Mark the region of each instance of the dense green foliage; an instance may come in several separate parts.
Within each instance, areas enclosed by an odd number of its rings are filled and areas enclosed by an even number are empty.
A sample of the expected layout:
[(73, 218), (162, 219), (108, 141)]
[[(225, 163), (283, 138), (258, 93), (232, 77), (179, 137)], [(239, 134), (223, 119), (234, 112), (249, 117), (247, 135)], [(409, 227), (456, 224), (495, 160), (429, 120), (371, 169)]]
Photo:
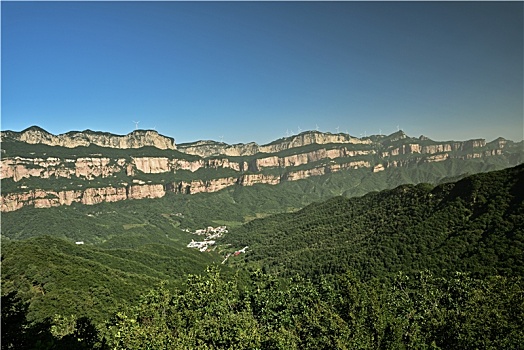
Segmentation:
[[(134, 306), (121, 308), (112, 318), (96, 327), (86, 319), (73, 316), (58, 316), (39, 324), (29, 324), (24, 318), (24, 305), (9, 295), (2, 299), (3, 329), (3, 342), (7, 349), (67, 349), (75, 339), (77, 348), (109, 349), (348, 349), (518, 349), (524, 340), (524, 285), (520, 278), (493, 277), (481, 280), (462, 274), (455, 274), (445, 278), (438, 278), (427, 272), (408, 275), (401, 273), (386, 284), (375, 281), (363, 282), (350, 273), (323, 280), (316, 285), (298, 277), (281, 282), (270, 276), (256, 272), (247, 280), (222, 276), (216, 268), (210, 268), (205, 276), (189, 275), (182, 288), (171, 289), (164, 284), (144, 294)], [(17, 326), (18, 333), (13, 333), (13, 326)]]
[[(234, 187), (213, 194), (171, 195), (158, 199), (41, 209), (27, 208), (2, 215), (2, 346), (8, 349), (236, 349), (518, 349), (524, 341), (524, 191), (524, 166), (466, 177), (454, 183), (406, 185), (352, 199), (340, 196), (295, 211), (302, 204), (354, 189), (364, 191), (380, 183), (388, 185), (410, 178), (438, 180), (449, 174), (445, 164), (380, 172), (377, 177), (348, 177), (349, 172), (273, 186)], [(194, 236), (180, 229), (227, 224), (231, 231), (220, 240), (217, 251), (203, 253), (184, 247)], [(221, 266), (222, 256), (248, 245), (247, 253), (231, 257)], [(208, 265), (216, 266), (203, 273)], [(73, 244), (81, 239), (85, 245)]]
[(189, 273), (201, 273), (208, 265), (221, 260), (218, 255), (211, 253), (203, 253), (190, 249), (165, 237), (142, 237), (127, 243), (128, 247), (115, 249), (102, 248), (98, 246), (79, 245), (51, 236), (42, 236), (20, 241), (4, 241), (2, 247), (2, 295), (15, 291), (20, 299), (31, 304), (28, 309), (28, 321), (41, 321), (55, 314), (72, 314), (99, 322), (118, 310), (125, 304), (135, 302), (141, 293), (163, 280), (177, 281)]
[(384, 348), (395, 349), (446, 348), (450, 349), (499, 348), (516, 348), (524, 339), (523, 323), (524, 297), (521, 279), (492, 278), (485, 280), (476, 280), (464, 275), (454, 275), (447, 279), (434, 277), (427, 272), (409, 276), (400, 273), (389, 285), (375, 282), (363, 283), (350, 275), (337, 276), (331, 283), (325, 280), (316, 285), (299, 278), (289, 279), (285, 286), (269, 276), (255, 274), (246, 288), (242, 288), (235, 280), (221, 278), (218, 273), (212, 271), (206, 277), (189, 277), (185, 290), (178, 290), (172, 295), (161, 289), (151, 292), (136, 308), (119, 314), (109, 324), (109, 343), (117, 349), (162, 348), (175, 348), (307, 349), (371, 349)]
[(482, 276), (495, 274), (524, 276), (524, 164), (511, 169), (471, 176), (454, 183), (443, 184), (434, 188), (430, 185), (404, 185), (389, 191), (368, 194), (362, 197), (348, 199), (340, 196), (318, 204), (313, 204), (295, 213), (281, 214), (250, 222), (233, 230), (220, 242), (234, 245), (232, 249), (250, 246), (247, 253), (229, 260), (232, 265), (261, 268), (270, 273), (288, 276), (297, 273), (313, 279), (318, 275), (340, 273), (349, 269), (358, 271), (363, 278), (382, 276), (402, 270), (409, 271), (428, 269), (439, 271), (440, 275), (454, 271), (467, 271)]

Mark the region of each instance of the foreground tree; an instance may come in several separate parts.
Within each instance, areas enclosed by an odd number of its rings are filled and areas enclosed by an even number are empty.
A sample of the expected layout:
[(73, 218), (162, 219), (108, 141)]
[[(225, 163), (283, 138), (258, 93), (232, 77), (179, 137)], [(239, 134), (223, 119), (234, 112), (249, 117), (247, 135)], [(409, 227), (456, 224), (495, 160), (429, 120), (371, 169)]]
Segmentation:
[[(96, 331), (86, 320), (77, 320), (73, 317), (57, 317), (52, 321), (50, 346), (41, 349), (66, 347), (81, 348), (138, 349), (429, 349), (518, 349), (524, 341), (524, 284), (520, 278), (495, 277), (476, 279), (466, 274), (457, 273), (447, 277), (436, 277), (427, 271), (410, 274), (399, 273), (393, 280), (374, 280), (363, 282), (352, 273), (321, 279), (317, 284), (302, 278), (281, 279), (256, 271), (246, 282), (238, 277), (224, 277), (216, 267), (211, 267), (204, 276), (190, 275), (180, 289), (163, 284), (144, 295), (138, 304), (120, 311), (103, 326), (102, 335), (106, 343), (94, 341), (98, 339)], [(12, 312), (9, 317), (17, 318), (18, 313)]]

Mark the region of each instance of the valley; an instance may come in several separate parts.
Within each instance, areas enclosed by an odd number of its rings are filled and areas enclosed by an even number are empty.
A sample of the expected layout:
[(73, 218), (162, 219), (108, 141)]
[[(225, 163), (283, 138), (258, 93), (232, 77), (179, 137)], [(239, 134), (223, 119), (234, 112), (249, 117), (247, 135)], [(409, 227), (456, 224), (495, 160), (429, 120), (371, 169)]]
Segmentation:
[(1, 1), (2, 96), (0, 135), (0, 349), (5, 350), (521, 350), (524, 346), (524, 225), (523, 48), (524, 2), (248, 1)]
[(26, 347), (65, 348), (105, 349), (216, 348), (421, 348), (430, 343), (441, 348), (474, 348), (491, 343), (487, 348), (513, 348), (524, 339), (521, 317), (523, 301), (524, 201), (523, 143), (504, 140), (433, 141), (424, 137), (412, 138), (402, 132), (358, 138), (348, 135), (308, 131), (261, 146), (254, 143), (231, 145), (207, 140), (177, 145), (174, 140), (152, 131), (139, 130), (123, 136), (89, 131), (52, 135), (35, 126), (22, 132), (2, 131), (1, 190), (2, 232), (2, 342)]

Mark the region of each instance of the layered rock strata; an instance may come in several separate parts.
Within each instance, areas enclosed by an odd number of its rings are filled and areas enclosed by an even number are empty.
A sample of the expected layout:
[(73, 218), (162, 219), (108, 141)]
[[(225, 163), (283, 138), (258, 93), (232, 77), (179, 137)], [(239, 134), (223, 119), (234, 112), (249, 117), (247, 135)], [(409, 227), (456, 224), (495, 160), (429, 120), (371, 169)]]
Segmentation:
[[(109, 145), (114, 148), (130, 148), (129, 153), (118, 153), (120, 157), (99, 154), (88, 156), (49, 156), (22, 154), (3, 158), (0, 162), (0, 180), (10, 180), (11, 193), (2, 190), (0, 210), (4, 212), (16, 210), (26, 205), (41, 208), (79, 203), (88, 205), (129, 199), (158, 198), (169, 192), (188, 194), (218, 191), (233, 185), (250, 186), (257, 184), (275, 185), (285, 181), (293, 181), (340, 171), (365, 168), (373, 172), (381, 172), (388, 168), (401, 167), (420, 162), (440, 162), (450, 159), (470, 159), (503, 156), (509, 148), (522, 147), (500, 138), (488, 144), (482, 139), (464, 141), (436, 142), (422, 136), (418, 139), (408, 137), (402, 131), (386, 136), (374, 136), (360, 139), (344, 134), (309, 132), (278, 140), (268, 145), (260, 146), (254, 143), (235, 145), (204, 141), (179, 146), (178, 152), (164, 152), (165, 156), (134, 155), (133, 147), (151, 145), (159, 149), (172, 150), (176, 147), (173, 140), (149, 131), (137, 131), (122, 137), (114, 135), (87, 131), (82, 133), (73, 132), (56, 136), (50, 134), (39, 128), (32, 127), (20, 133), (6, 131), (1, 133), (2, 138), (17, 142), (38, 143), (63, 147), (94, 144)], [(46, 191), (22, 185), (32, 178), (39, 179), (68, 179), (62, 190)], [(143, 181), (148, 176), (159, 181)], [(200, 171), (201, 175), (187, 175)], [(139, 154), (148, 154), (143, 148)], [(74, 151), (64, 154), (78, 154)]]
[(20, 132), (6, 131), (0, 133), (2, 139), (7, 138), (32, 144), (41, 144), (71, 148), (82, 146), (96, 145), (102, 147), (106, 147), (122, 149), (129, 149), (150, 146), (162, 149), (177, 149), (173, 138), (166, 137), (153, 130), (136, 130), (126, 135), (116, 135), (108, 133), (87, 130), (80, 132), (74, 131), (58, 135), (54, 135), (38, 127), (33, 126)]
[(277, 153), (286, 150), (305, 146), (313, 144), (323, 145), (324, 144), (352, 144), (350, 145), (361, 144), (368, 145), (373, 142), (369, 139), (361, 139), (353, 137), (348, 134), (339, 133), (339, 134), (324, 133), (315, 131), (310, 131), (289, 137), (280, 139), (269, 144), (260, 146), (254, 143), (230, 145), (223, 143), (218, 143), (214, 141), (199, 141), (194, 143), (182, 144), (178, 145), (178, 150), (188, 154), (204, 157), (219, 156), (251, 156), (260, 153)]
[(130, 199), (161, 198), (168, 192), (187, 194), (207, 193), (219, 191), (232, 185), (249, 186), (257, 184), (265, 184), (276, 185), (284, 181), (294, 181), (312, 176), (316, 176), (351, 168), (366, 167), (371, 165), (367, 162), (351, 162), (347, 164), (336, 164), (318, 167), (312, 169), (289, 172), (282, 176), (263, 174), (244, 174), (238, 177), (230, 177), (205, 180), (182, 181), (165, 184), (146, 184), (128, 185), (124, 187), (112, 187), (90, 188), (82, 190), (47, 191), (39, 189), (15, 193), (2, 194), (0, 198), (0, 212), (7, 212), (20, 209), (25, 206), (33, 206), (37, 208), (46, 208), (63, 205), (70, 205), (74, 203), (81, 203), (87, 205), (97, 204), (103, 202), (112, 202)]
[(89, 188), (82, 190), (46, 191), (38, 189), (20, 193), (15, 193), (3, 194), (0, 198), (0, 211), (7, 212), (17, 210), (25, 206), (33, 206), (36, 208), (46, 208), (63, 205), (70, 205), (75, 202), (87, 205), (97, 204), (103, 202), (114, 202), (129, 199), (158, 198), (165, 196), (165, 190), (163, 185), (156, 184), (154, 185), (133, 185), (125, 187), (115, 187)]

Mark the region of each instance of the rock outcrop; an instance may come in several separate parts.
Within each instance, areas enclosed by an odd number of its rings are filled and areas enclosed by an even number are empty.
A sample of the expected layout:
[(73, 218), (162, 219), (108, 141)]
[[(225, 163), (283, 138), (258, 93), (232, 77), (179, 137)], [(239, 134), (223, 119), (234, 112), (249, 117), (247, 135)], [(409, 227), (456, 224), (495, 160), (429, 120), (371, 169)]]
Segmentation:
[(5, 158), (0, 161), (0, 179), (13, 179), (16, 183), (24, 178), (37, 177), (44, 179), (53, 178), (73, 178), (71, 177), (83, 178), (87, 180), (91, 180), (97, 177), (108, 177), (123, 170), (126, 164), (125, 159), (96, 158), (59, 159), (54, 157), (42, 158), (30, 158), (14, 157), (12, 158)]
[(129, 159), (122, 158), (112, 159), (105, 157), (99, 158), (95, 157), (71, 159), (62, 159), (53, 157), (43, 158), (25, 158), (21, 157), (5, 158), (0, 161), (0, 179), (12, 179), (17, 182), (24, 178), (34, 177), (45, 178), (70, 178), (75, 177), (90, 180), (99, 177), (105, 178), (110, 177), (117, 173), (125, 173), (129, 176), (133, 176), (139, 172), (147, 174), (175, 173), (180, 170), (185, 170), (194, 172), (200, 169), (231, 169), (237, 172), (251, 171), (256, 172), (266, 168), (290, 168), (315, 162), (325, 159), (329, 160), (333, 159), (372, 155), (376, 154), (374, 150), (349, 150), (346, 146), (338, 149), (323, 149), (287, 156), (266, 156), (262, 153), (260, 158), (249, 161), (233, 161), (226, 158), (202, 159), (191, 161), (183, 159), (162, 157), (133, 157)]
[[(376, 135), (360, 139), (344, 134), (334, 134), (309, 131), (261, 146), (255, 143), (232, 145), (210, 141), (201, 141), (190, 144), (180, 145), (176, 152), (174, 141), (155, 132), (139, 130), (124, 136), (89, 131), (52, 135), (36, 126), (20, 132), (5, 131), (1, 133), (2, 141), (7, 141), (9, 152), (0, 160), (0, 178), (3, 182), (0, 209), (4, 212), (16, 210), (26, 206), (41, 208), (78, 203), (91, 205), (103, 202), (163, 197), (168, 191), (180, 194), (192, 194), (219, 191), (230, 186), (251, 186), (257, 184), (276, 185), (284, 181), (293, 181), (336, 172), (365, 168), (374, 173), (385, 171), (390, 168), (410, 166), (419, 163), (442, 162), (451, 159), (480, 159), (488, 157), (505, 157), (509, 153), (513, 162), (522, 162), (522, 142), (518, 144), (500, 138), (488, 144), (482, 139), (463, 141), (435, 142), (426, 137), (410, 138), (401, 131), (387, 136)], [(43, 144), (57, 146), (44, 152), (16, 152), (16, 146), (22, 142), (29, 144)], [(63, 151), (72, 147), (93, 145), (110, 148), (96, 149), (97, 155), (90, 151), (81, 156), (76, 150)], [(42, 183), (39, 179), (54, 179), (61, 189), (45, 190), (34, 185)], [(112, 148), (129, 149), (125, 152), (112, 152)], [(156, 147), (137, 151), (133, 149), (145, 146)]]
[(6, 131), (1, 133), (2, 140), (7, 138), (32, 144), (41, 144), (71, 148), (82, 146), (96, 145), (102, 147), (125, 149), (139, 148), (147, 146), (151, 146), (161, 149), (177, 149), (173, 138), (166, 137), (153, 130), (136, 130), (126, 135), (118, 135), (102, 132), (98, 132), (87, 130), (80, 132), (74, 131), (58, 135), (51, 134), (39, 127), (34, 126), (20, 132)]
[(209, 141), (200, 141), (193, 143), (182, 144), (178, 145), (178, 150), (188, 154), (197, 155), (202, 157), (221, 156), (251, 156), (260, 153), (275, 153), (294, 148), (302, 147), (313, 144), (370, 144), (373, 142), (369, 139), (361, 139), (353, 137), (348, 134), (339, 133), (339, 134), (324, 133), (316, 131), (307, 131), (296, 135), (280, 139), (268, 144), (260, 146), (255, 143), (229, 145), (221, 142)]
[(13, 211), (21, 208), (25, 206), (33, 206), (36, 208), (47, 208), (64, 205), (70, 205), (75, 202), (90, 205), (106, 202), (114, 202), (129, 199), (158, 198), (165, 196), (165, 190), (163, 185), (132, 185), (125, 187), (114, 187), (88, 188), (84, 190), (46, 191), (39, 189), (18, 193), (11, 193), (0, 196), (0, 211), (5, 212)]

